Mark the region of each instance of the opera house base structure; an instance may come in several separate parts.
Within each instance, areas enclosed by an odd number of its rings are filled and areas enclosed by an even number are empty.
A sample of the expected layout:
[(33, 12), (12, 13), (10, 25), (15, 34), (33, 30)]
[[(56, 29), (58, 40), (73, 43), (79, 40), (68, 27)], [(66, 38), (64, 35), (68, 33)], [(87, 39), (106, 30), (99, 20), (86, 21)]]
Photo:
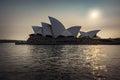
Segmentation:
[[(62, 23), (56, 19), (52, 17), (49, 17), (50, 22), (51, 24), (46, 23), (42, 22), (41, 25), (42, 23), (42, 27), (38, 26), (32, 26), (32, 28), (34, 32), (33, 34), (30, 34), (28, 39), (26, 40), (28, 41), (17, 41), (16, 44), (25, 44), (40, 45), (57, 45), (72, 44), (76, 44), (74, 45), (81, 44), (98, 44), (115, 45), (113, 44), (117, 45), (117, 44), (119, 45), (120, 44), (120, 40), (119, 38), (117, 39), (101, 39), (101, 38), (97, 36), (97, 33), (101, 30), (94, 30), (86, 32), (82, 31), (80, 31), (81, 27), (82, 26), (73, 26), (69, 28), (66, 29)], [(80, 36), (77, 35), (80, 34)]]
[(37, 45), (120, 45), (120, 38), (110, 39), (99, 39), (85, 38), (75, 38), (71, 37), (61, 38), (63, 37), (56, 38), (44, 37), (37, 35), (33, 35), (35, 36), (31, 35), (33, 36), (29, 37), (27, 41), (18, 41), (14, 44), (21, 45), (22, 44)]

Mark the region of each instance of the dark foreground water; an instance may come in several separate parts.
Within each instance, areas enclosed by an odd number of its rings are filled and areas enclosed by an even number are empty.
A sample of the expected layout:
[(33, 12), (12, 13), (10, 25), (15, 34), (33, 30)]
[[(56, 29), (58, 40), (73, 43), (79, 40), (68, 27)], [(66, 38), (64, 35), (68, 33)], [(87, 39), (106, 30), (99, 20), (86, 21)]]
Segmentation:
[(5, 43), (1, 43), (0, 46), (0, 80), (120, 80), (120, 45), (17, 45)]

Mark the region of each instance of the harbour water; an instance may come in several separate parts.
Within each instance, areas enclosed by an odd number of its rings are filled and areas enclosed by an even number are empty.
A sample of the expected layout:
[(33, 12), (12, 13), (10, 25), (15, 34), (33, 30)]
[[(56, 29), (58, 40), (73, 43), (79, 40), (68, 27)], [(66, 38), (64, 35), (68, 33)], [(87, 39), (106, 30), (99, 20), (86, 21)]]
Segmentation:
[(120, 80), (120, 45), (16, 45), (12, 43), (0, 43), (0, 80)]

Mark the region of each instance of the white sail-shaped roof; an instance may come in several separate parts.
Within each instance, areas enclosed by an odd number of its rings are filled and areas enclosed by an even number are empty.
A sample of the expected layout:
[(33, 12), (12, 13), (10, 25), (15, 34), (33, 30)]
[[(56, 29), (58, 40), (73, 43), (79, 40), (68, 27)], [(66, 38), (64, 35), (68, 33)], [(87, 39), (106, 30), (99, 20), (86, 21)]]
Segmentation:
[(80, 31), (81, 37), (88, 36), (86, 32)]
[(49, 17), (49, 19), (51, 23), (53, 34), (53, 35), (55, 38), (59, 36), (59, 34), (60, 36), (62, 32), (65, 31), (65, 27), (64, 26), (61, 22), (56, 19), (52, 17)]
[(92, 38), (101, 30), (94, 30), (86, 32), (80, 31), (81, 37), (88, 37)]
[(72, 33), (71, 33), (67, 30), (65, 29), (60, 35), (67, 37), (69, 36), (73, 36)]
[(35, 34), (42, 34), (42, 27), (38, 26), (32, 26), (32, 28)]
[(91, 38), (95, 36), (100, 30), (95, 30), (87, 32), (89, 34), (89, 38), (90, 36)]
[(72, 33), (74, 37), (78, 37), (77, 36), (81, 28), (81, 26), (73, 26), (67, 29), (67, 30)]
[(47, 36), (48, 34), (48, 36), (52, 36), (52, 29), (50, 24), (42, 22), (41, 24), (42, 24), (43, 36)]

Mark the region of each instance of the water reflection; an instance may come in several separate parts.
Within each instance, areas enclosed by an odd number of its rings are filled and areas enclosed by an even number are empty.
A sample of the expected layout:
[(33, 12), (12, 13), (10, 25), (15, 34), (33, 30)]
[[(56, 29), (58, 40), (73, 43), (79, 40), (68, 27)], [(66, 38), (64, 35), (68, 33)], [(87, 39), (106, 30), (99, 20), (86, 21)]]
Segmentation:
[[(83, 51), (84, 51), (84, 50), (86, 46), (81, 46), (83, 47), (76, 45), (53, 45), (45, 46), (41, 45), (43, 46), (30, 46), (32, 47), (28, 50), (32, 50), (29, 52), (33, 55), (34, 65), (30, 68), (35, 71), (34, 75), (34, 77), (35, 75), (37, 79), (41, 78), (39, 79), (47, 79), (45, 78), (52, 79), (65, 80), (82, 79), (86, 80), (87, 79), (94, 79), (91, 77), (92, 75), (90, 71), (90, 68), (85, 66), (86, 63), (85, 58), (86, 57)], [(40, 73), (36, 76), (36, 73), (37, 72)], [(43, 51), (41, 54), (41, 50)], [(84, 49), (81, 49), (82, 48)]]
[(92, 74), (93, 74), (95, 80), (105, 80), (106, 78), (105, 73), (106, 75), (107, 69), (106, 64), (102, 63), (102, 58), (104, 60), (105, 57), (106, 59), (106, 55), (105, 54), (101, 52), (101, 46), (89, 46), (89, 51), (85, 54), (88, 54), (86, 56), (86, 60), (89, 64), (90, 62), (90, 66), (92, 70)]
[(119, 80), (119, 76), (120, 64), (119, 66), (120, 56), (119, 51), (120, 47), (119, 46), (115, 46), (95, 45), (18, 45), (9, 44), (5, 45), (1, 45), (3, 46), (0, 48), (1, 53), (0, 56), (0, 79), (3, 80), (48, 80)]

